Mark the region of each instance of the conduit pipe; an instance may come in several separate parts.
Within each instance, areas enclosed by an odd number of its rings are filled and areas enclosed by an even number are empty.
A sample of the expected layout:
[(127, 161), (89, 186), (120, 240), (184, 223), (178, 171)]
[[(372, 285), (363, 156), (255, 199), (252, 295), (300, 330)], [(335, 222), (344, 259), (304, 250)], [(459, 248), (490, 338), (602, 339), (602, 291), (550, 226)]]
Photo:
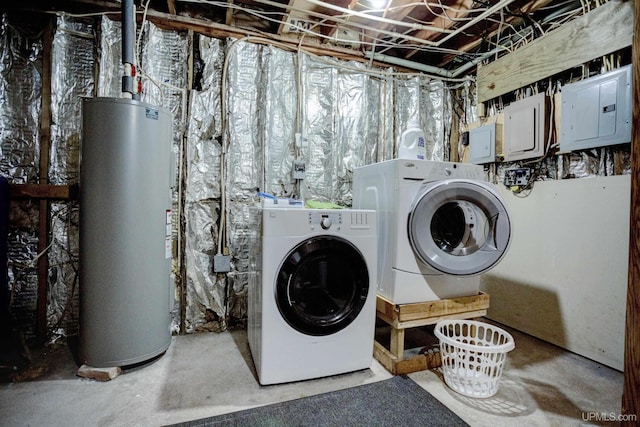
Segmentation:
[(458, 79), (463, 73), (484, 60), (502, 50), (502, 48), (496, 48), (468, 62), (453, 70), (448, 70), (438, 67), (420, 63), (379, 53), (373, 53), (369, 50), (363, 54), (366, 58), (374, 60), (420, 71), (438, 76), (447, 79)]
[(133, 0), (122, 0), (121, 6), (122, 16), (122, 63), (124, 67), (124, 74), (122, 77), (122, 93), (123, 97), (139, 100), (140, 96), (136, 87), (136, 70), (134, 50), (135, 46), (135, 34), (136, 30), (135, 13), (135, 8)]
[(367, 51), (363, 55), (369, 59), (412, 69), (447, 78), (453, 78), (452, 72), (445, 69), (400, 58), (378, 53)]

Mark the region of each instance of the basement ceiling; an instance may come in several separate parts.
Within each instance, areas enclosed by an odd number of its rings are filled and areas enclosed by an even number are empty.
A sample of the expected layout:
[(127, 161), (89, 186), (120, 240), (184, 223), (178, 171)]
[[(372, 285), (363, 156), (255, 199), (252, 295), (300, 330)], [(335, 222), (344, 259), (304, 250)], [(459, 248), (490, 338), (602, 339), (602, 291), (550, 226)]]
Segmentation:
[[(484, 1), (462, 0), (262, 0), (135, 0), (140, 17), (146, 7), (149, 19), (163, 20), (174, 24), (186, 21), (214, 27), (222, 35), (227, 28), (240, 34), (250, 34), (308, 47), (313, 46), (329, 51), (334, 50), (357, 58), (453, 77), (460, 76), (472, 71), (477, 63), (508, 53), (589, 10), (588, 0), (490, 0)], [(34, 9), (83, 13), (118, 10), (120, 3), (97, 0), (33, 1), (21, 3), (20, 8), (30, 7)]]

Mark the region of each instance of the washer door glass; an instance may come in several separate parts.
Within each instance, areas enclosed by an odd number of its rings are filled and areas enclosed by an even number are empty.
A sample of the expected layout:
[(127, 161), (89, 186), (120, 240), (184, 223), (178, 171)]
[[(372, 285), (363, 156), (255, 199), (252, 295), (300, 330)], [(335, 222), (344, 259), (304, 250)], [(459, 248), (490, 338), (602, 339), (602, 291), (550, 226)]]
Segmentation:
[(411, 208), (408, 220), (408, 237), (417, 258), (428, 268), (442, 273), (461, 276), (475, 275), (488, 271), (500, 261), (506, 252), (510, 239), (511, 230), (509, 216), (500, 195), (485, 182), (460, 179), (453, 179), (423, 184)]
[(357, 317), (365, 303), (369, 292), (369, 276), (365, 260), (359, 250), (349, 242), (341, 238), (330, 236), (319, 236), (307, 240), (299, 244), (288, 254), (277, 275), (276, 292), (276, 302), (282, 316), (293, 328), (304, 334), (319, 336), (332, 334), (345, 328)]

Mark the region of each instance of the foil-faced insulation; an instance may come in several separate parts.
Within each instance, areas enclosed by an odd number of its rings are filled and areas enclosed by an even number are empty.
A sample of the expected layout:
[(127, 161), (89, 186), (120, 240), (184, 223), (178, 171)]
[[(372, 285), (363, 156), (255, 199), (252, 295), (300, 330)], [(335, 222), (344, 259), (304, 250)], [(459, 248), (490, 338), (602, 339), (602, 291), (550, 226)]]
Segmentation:
[(393, 158), (394, 154), (392, 149), (394, 112), (389, 106), (394, 102), (385, 103), (391, 98), (395, 86), (392, 79), (386, 77), (382, 71), (371, 75), (364, 64), (353, 62), (340, 63), (310, 56), (303, 54), (302, 71), (302, 134), (306, 136), (307, 146), (302, 152), (306, 165), (306, 178), (302, 185), (301, 198), (335, 202), (348, 207), (351, 203), (351, 184), (353, 168), (373, 162)]
[[(32, 28), (31, 23), (19, 18), (2, 14), (0, 25), (0, 173), (6, 177), (14, 184), (37, 183), (39, 178), (40, 128), (42, 77), (42, 28)], [(36, 312), (38, 281), (36, 260), (38, 252), (38, 240), (37, 236), (39, 211), (38, 204), (32, 201), (12, 201), (10, 205), (8, 243), (8, 280), (11, 311), (17, 328), (23, 331), (27, 340), (31, 341), (36, 336)]]
[(23, 22), (11, 20), (7, 14), (2, 14), (0, 28), (0, 171), (14, 184), (38, 182), (39, 174), (41, 93), (42, 87), (42, 43), (41, 34), (30, 35), (24, 30), (19, 30)]
[[(174, 246), (177, 241), (180, 217), (179, 212), (179, 184), (180, 156), (186, 131), (187, 119), (187, 87), (188, 59), (190, 47), (188, 32), (163, 30), (147, 21), (142, 28), (142, 37), (138, 37), (140, 44), (138, 71), (142, 77), (143, 89), (141, 100), (148, 103), (168, 110), (172, 117), (173, 164), (171, 169), (175, 171), (172, 188), (172, 213), (172, 234)], [(175, 333), (179, 328), (179, 320), (174, 316), (172, 320), (172, 329)], [(173, 272), (177, 269), (176, 260), (176, 251), (173, 249)], [(175, 298), (174, 302), (179, 303), (179, 298)]]
[(451, 106), (451, 101), (448, 89), (442, 81), (431, 79), (425, 76), (420, 75), (396, 79), (396, 89), (395, 98), (396, 114), (395, 118), (397, 124), (396, 135), (400, 135), (408, 126), (411, 121), (417, 121), (425, 135), (427, 160), (442, 161), (448, 160), (449, 151), (447, 146), (450, 132)]
[(140, 100), (169, 110), (172, 116), (174, 151), (180, 146), (185, 131), (186, 123), (187, 91), (187, 70), (189, 51), (189, 40), (187, 31), (172, 31), (160, 29), (151, 23), (147, 21), (143, 29), (141, 44), (139, 71), (143, 78), (143, 93)]
[(291, 170), (293, 162), (296, 158), (295, 141), (297, 115), (298, 93), (294, 88), (296, 80), (297, 68), (297, 61), (296, 54), (273, 48), (262, 47), (262, 63), (264, 67), (262, 75), (265, 81), (262, 100), (256, 100), (264, 103), (265, 108), (261, 112), (262, 116), (260, 120), (264, 125), (264, 129), (260, 136), (260, 142), (264, 147), (264, 182), (259, 182), (259, 187), (268, 193), (283, 197), (296, 196), (295, 183), (291, 176)]
[(51, 126), (49, 182), (56, 185), (78, 184), (80, 154), (81, 126), (81, 98), (92, 96), (94, 91), (94, 45), (93, 22), (74, 18), (57, 17), (56, 28), (53, 38), (51, 57)]
[(269, 114), (264, 105), (266, 94), (265, 83), (262, 79), (262, 68), (266, 65), (267, 61), (261, 53), (263, 49), (262, 45), (239, 42), (235, 42), (234, 49), (229, 52), (227, 82), (223, 82), (223, 90), (227, 95), (226, 100), (227, 104), (221, 107), (227, 109), (227, 132), (228, 136), (227, 163), (227, 194), (230, 202), (229, 209), (233, 209), (231, 203), (250, 202), (254, 200), (258, 188), (262, 188), (263, 178), (263, 141), (260, 130), (264, 123), (264, 116)]
[(184, 186), (185, 200), (184, 204), (186, 288), (185, 331), (192, 332), (199, 330), (220, 330), (226, 328), (226, 288), (227, 280), (223, 277), (218, 278), (213, 271), (213, 259), (218, 249), (220, 204), (221, 190), (220, 156), (221, 152), (221, 102), (220, 98), (222, 67), (224, 56), (224, 46), (221, 40), (200, 36), (194, 42), (196, 51), (197, 79), (193, 85), (199, 89), (190, 91), (189, 121), (186, 151), (186, 176)]
[[(399, 79), (388, 69), (371, 74), (364, 64), (342, 62), (292, 53), (275, 47), (244, 42), (230, 43), (227, 52), (223, 41), (200, 36), (196, 48), (196, 78), (187, 105), (185, 95), (187, 56), (190, 47), (187, 33), (164, 31), (146, 22), (139, 52), (142, 72), (145, 76), (143, 100), (170, 110), (174, 118), (174, 153), (184, 153), (183, 212), (185, 249), (186, 291), (185, 324), (187, 332), (225, 329), (227, 320), (241, 323), (246, 316), (246, 294), (249, 281), (258, 279), (259, 273), (251, 257), (260, 251), (257, 189), (279, 195), (331, 201), (347, 206), (351, 204), (351, 179), (353, 168), (394, 157), (395, 139), (412, 114), (418, 115), (424, 128), (430, 127), (430, 154), (435, 161), (444, 158), (449, 104), (444, 84), (419, 77)], [(73, 255), (77, 246), (77, 207), (72, 202), (52, 204), (52, 242), (50, 260), (50, 324), (60, 327), (58, 332), (67, 333), (74, 328), (65, 319), (72, 321), (76, 312), (73, 303), (75, 274)], [(90, 78), (75, 86), (69, 75), (82, 63), (83, 77), (94, 72), (85, 45), (92, 40), (77, 33), (90, 35), (86, 21), (61, 19), (54, 40), (55, 69), (67, 68), (56, 80), (60, 93), (55, 102), (70, 104), (56, 110), (60, 117), (73, 110), (72, 96), (89, 91)], [(98, 82), (96, 92), (100, 96), (120, 97), (120, 24), (103, 17), (99, 26)], [(77, 149), (73, 134), (79, 115), (59, 130), (60, 139), (53, 158), (52, 179), (67, 184), (77, 178), (72, 151)], [(219, 244), (221, 215), (225, 215), (222, 246), (230, 250), (232, 271), (226, 275), (214, 274), (213, 257), (222, 249)], [(306, 164), (306, 179), (297, 183), (291, 176), (292, 163), (299, 156)], [(225, 179), (222, 183), (221, 161), (223, 133), (222, 108), (227, 109)], [(222, 82), (225, 54), (228, 58), (227, 80)], [(225, 186), (225, 212), (222, 212), (221, 185)], [(296, 133), (301, 133), (302, 145), (295, 147)], [(179, 212), (178, 195), (174, 194), (174, 210)], [(76, 39), (81, 45), (74, 54), (72, 44)], [(221, 90), (227, 95), (225, 106), (221, 105)], [(185, 145), (184, 136), (186, 119), (189, 124)], [(180, 158), (177, 154), (176, 170), (180, 169)], [(37, 133), (39, 116), (33, 128)]]
[[(246, 288), (257, 273), (251, 261), (251, 255), (259, 252), (259, 211), (255, 209), (257, 189), (276, 195), (335, 202), (345, 206), (351, 205), (352, 170), (359, 166), (394, 157), (393, 142), (395, 115), (398, 109), (413, 110), (428, 125), (436, 128), (431, 134), (430, 149), (436, 160), (444, 157), (450, 107), (445, 86), (440, 82), (416, 81), (410, 93), (395, 92), (397, 83), (389, 72), (379, 71), (372, 74), (362, 63), (341, 62), (286, 52), (276, 47), (234, 41), (229, 52), (226, 88), (227, 129), (229, 141), (226, 166), (227, 176), (226, 242), (232, 256), (232, 271), (229, 275), (227, 313), (229, 321), (245, 319), (246, 315)], [(305, 162), (305, 178), (298, 189), (291, 173), (293, 161), (297, 156)], [(296, 147), (296, 132), (301, 134), (301, 144)], [(303, 91), (290, 90), (299, 86)]]
[(23, 332), (29, 342), (36, 337), (36, 314), (38, 283), (37, 269), (38, 241), (38, 228), (39, 214), (38, 203), (34, 201), (11, 201), (9, 209), (8, 256), (8, 281), (10, 293), (10, 306), (15, 326)]
[(116, 98), (121, 96), (121, 77), (123, 73), (122, 57), (121, 22), (112, 20), (104, 16), (100, 18), (100, 24), (97, 32), (99, 40), (97, 64), (98, 72), (96, 94), (99, 97), (114, 97)]
[(52, 240), (49, 255), (47, 317), (47, 321), (50, 338), (54, 340), (61, 336), (72, 336), (78, 334), (79, 309), (79, 206), (77, 201), (69, 202), (51, 203), (51, 232)]
[(583, 178), (597, 176), (602, 176), (623, 175), (631, 173), (631, 149), (630, 144), (597, 148), (565, 154), (558, 156), (558, 174), (562, 179), (575, 178)]
[[(81, 101), (82, 97), (92, 96), (94, 92), (94, 29), (93, 20), (70, 18), (59, 16), (56, 20), (56, 28), (53, 36), (51, 56), (51, 126), (49, 182), (59, 185), (77, 184), (79, 179), (80, 146), (82, 133), (81, 124), (82, 110)], [(48, 257), (47, 324), (50, 338), (55, 339), (60, 336), (76, 335), (78, 331), (79, 309), (78, 277), (79, 261), (79, 207), (77, 201), (52, 203), (50, 210), (51, 214), (51, 239)]]

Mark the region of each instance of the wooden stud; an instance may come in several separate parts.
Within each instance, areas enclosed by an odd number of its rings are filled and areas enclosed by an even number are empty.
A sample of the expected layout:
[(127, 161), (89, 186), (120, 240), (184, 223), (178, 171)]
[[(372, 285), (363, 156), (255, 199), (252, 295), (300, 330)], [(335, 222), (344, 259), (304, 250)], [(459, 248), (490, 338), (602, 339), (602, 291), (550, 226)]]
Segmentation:
[(633, 94), (633, 119), (632, 123), (637, 124), (632, 129), (631, 170), (631, 197), (629, 259), (629, 272), (627, 297), (623, 392), (621, 408), (623, 414), (637, 418), (622, 425), (637, 425), (637, 419), (640, 415), (640, 266), (640, 133), (637, 125), (640, 121), (640, 7), (636, 7), (632, 53), (633, 63), (633, 82), (632, 86)]
[[(50, 19), (43, 33), (42, 74), (40, 134), (40, 153), (39, 176), (40, 185), (47, 185), (49, 169), (51, 110), (51, 58), (54, 30), (54, 21)], [(49, 267), (47, 255), (43, 255), (38, 259), (37, 270), (38, 284), (36, 310), (36, 333), (39, 341), (44, 341), (48, 332), (47, 315), (48, 271)], [(38, 243), (37, 248), (39, 255), (47, 251), (50, 227), (50, 201), (42, 198), (39, 203)]]

